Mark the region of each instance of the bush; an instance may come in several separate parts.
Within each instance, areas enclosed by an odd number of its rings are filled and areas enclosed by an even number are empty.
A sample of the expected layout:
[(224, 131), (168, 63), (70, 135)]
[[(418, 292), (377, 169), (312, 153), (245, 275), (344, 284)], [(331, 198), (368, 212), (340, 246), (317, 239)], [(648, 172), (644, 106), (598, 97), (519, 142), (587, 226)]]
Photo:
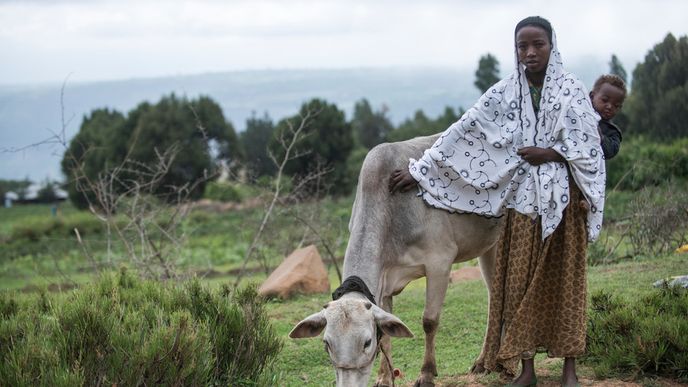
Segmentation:
[(12, 297), (5, 295), (0, 300), (3, 311), (0, 322), (0, 385), (255, 385), (281, 349), (282, 344), (275, 334), (254, 288), (246, 288), (235, 293), (226, 288), (213, 292), (194, 280), (181, 287), (136, 279), (124, 271), (116, 275), (105, 275), (96, 283), (75, 291), (62, 303), (47, 299), (45, 295), (35, 301), (19, 302), (19, 308), (10, 306)]
[(688, 298), (688, 292), (680, 288), (665, 288), (657, 290), (640, 299), (628, 302), (603, 291), (595, 294), (591, 298), (590, 314), (588, 323), (587, 354), (583, 360), (591, 366), (598, 377), (636, 377), (647, 374), (675, 378), (688, 382)]
[(629, 211), (631, 215), (631, 222), (629, 232), (629, 239), (635, 255), (655, 255), (670, 252), (688, 241), (688, 193), (685, 189), (674, 184), (670, 184), (660, 187), (649, 187), (639, 192), (629, 205)]
[(639, 190), (647, 186), (655, 186), (663, 184), (669, 181), (679, 182), (688, 180), (688, 138), (680, 139), (667, 144), (650, 141), (646, 138), (639, 136), (624, 141), (618, 155), (607, 162), (607, 189), (617, 188), (624, 190)]
[(219, 182), (211, 182), (206, 185), (204, 193), (204, 198), (217, 201), (228, 202), (241, 202), (243, 198), (240, 191), (235, 185), (227, 183)]

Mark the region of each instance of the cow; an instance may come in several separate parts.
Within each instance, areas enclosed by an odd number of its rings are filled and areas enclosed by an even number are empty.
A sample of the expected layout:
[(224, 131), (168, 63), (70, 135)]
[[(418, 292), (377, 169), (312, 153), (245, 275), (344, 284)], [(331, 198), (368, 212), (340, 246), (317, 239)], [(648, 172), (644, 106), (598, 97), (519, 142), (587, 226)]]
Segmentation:
[(362, 280), (364, 290), (356, 289), (327, 304), (323, 309), (299, 322), (288, 335), (292, 338), (316, 337), (324, 330), (323, 340), (335, 370), (337, 386), (366, 386), (379, 348), (383, 354), (375, 386), (393, 386), (390, 337), (412, 337), (412, 333), (402, 321), (392, 314), (393, 296), (399, 294), (410, 281), (426, 276), (426, 300), (422, 320), (425, 337), (425, 351), (423, 364), (415, 386), (432, 386), (437, 375), (435, 355), (435, 337), (453, 263), (465, 261), (478, 257), (484, 281), (489, 284), (492, 274), (500, 219), (483, 217), (473, 214), (458, 214), (430, 207), (413, 191), (391, 194), (388, 189), (388, 179), (393, 170), (407, 168), (409, 157), (417, 158), (436, 141), (439, 134), (401, 142), (380, 144), (368, 153), (361, 168), (349, 226), (350, 236), (345, 254), (343, 272), (344, 278), (356, 278)]

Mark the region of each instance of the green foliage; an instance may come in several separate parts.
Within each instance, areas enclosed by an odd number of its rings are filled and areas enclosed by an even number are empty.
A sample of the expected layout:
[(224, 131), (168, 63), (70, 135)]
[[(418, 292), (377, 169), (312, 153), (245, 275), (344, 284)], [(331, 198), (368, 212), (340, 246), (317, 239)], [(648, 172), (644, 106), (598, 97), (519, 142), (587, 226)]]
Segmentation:
[(388, 133), (393, 129), (393, 125), (386, 116), (387, 109), (384, 105), (379, 111), (373, 111), (369, 103), (366, 99), (362, 99), (355, 103), (353, 117), (351, 123), (357, 143), (368, 149), (370, 149), (376, 145), (382, 143), (385, 139)]
[(489, 88), (500, 80), (499, 73), (499, 62), (494, 56), (489, 53), (488, 54), (481, 56), (479, 60), (478, 68), (475, 73), (476, 79), (474, 84), (480, 91), (482, 93), (486, 92)]
[(346, 178), (345, 185), (352, 187), (356, 187), (358, 181), (358, 177), (363, 163), (369, 150), (364, 147), (360, 146), (353, 149), (349, 156), (346, 163)]
[(387, 140), (391, 142), (402, 141), (421, 136), (426, 136), (436, 134), (444, 131), (457, 121), (463, 115), (464, 111), (460, 106), (456, 112), (450, 107), (445, 107), (444, 112), (435, 119), (429, 119), (421, 109), (417, 111), (412, 119), (408, 119), (403, 122), (395, 129), (389, 133)]
[[(16, 314), (18, 310), (18, 304), (16, 300), (11, 296), (7, 293), (2, 292), (4, 293), (0, 293), (0, 319), (4, 320), (10, 318)], [(0, 341), (0, 346), (3, 344)]]
[(0, 179), (0, 199), (4, 200), (5, 193), (12, 191), (16, 193), (21, 200), (24, 196), (27, 188), (31, 185), (31, 181), (27, 178), (23, 180), (14, 180)]
[[(121, 162), (121, 152), (126, 152), (126, 142), (127, 135), (120, 133), (119, 128), (125, 124), (125, 118), (121, 113), (107, 109), (95, 109), (89, 115), (84, 117), (79, 131), (70, 142), (69, 146), (61, 162), (62, 173), (69, 178), (66, 188), (70, 199), (77, 208), (87, 208), (89, 202), (96, 202), (93, 192), (81, 188), (77, 179), (77, 173), (92, 179)], [(75, 169), (81, 169), (80, 173)]]
[(274, 126), (272, 121), (266, 112), (262, 118), (255, 117), (255, 111), (252, 116), (246, 121), (246, 127), (245, 131), (241, 133), (240, 138), (245, 156), (246, 166), (249, 173), (253, 178), (257, 178), (261, 176), (273, 176), (277, 168), (268, 153), (268, 146), (274, 134)]
[(622, 143), (620, 151), (617, 156), (607, 162), (607, 189), (617, 188), (623, 190), (639, 190), (647, 186), (657, 186), (671, 181), (679, 182), (688, 180), (688, 138), (678, 139), (667, 145), (649, 140), (650, 137), (628, 135)]
[(655, 291), (648, 295), (628, 301), (613, 295), (605, 290), (592, 295), (588, 327), (587, 354), (583, 361), (592, 366), (597, 376), (606, 377), (620, 376), (635, 377), (646, 374), (677, 378), (684, 382), (688, 380), (688, 321), (688, 291), (678, 288), (663, 288)]
[[(107, 275), (91, 285), (75, 291), (63, 301), (42, 297), (23, 303), (14, 301), (11, 296), (3, 294), (0, 303), (3, 313), (0, 322), (0, 385), (11, 385), (54, 385), (255, 385), (266, 367), (270, 365), (281, 348), (281, 342), (275, 335), (254, 288), (246, 288), (235, 293), (226, 288), (213, 292), (194, 280), (181, 287), (139, 280), (123, 271), (116, 275)], [(20, 307), (7, 308), (8, 299)]]
[(624, 82), (627, 82), (627, 73), (621, 62), (615, 54), (612, 54), (612, 56), (609, 63), (609, 73), (615, 75), (619, 76)]
[(228, 202), (240, 202), (244, 199), (241, 193), (237, 187), (233, 184), (222, 182), (211, 182), (206, 185), (204, 194), (204, 198), (217, 201)]
[(628, 130), (632, 133), (641, 133), (653, 138), (666, 140), (684, 137), (688, 137), (688, 100), (688, 37), (684, 36), (677, 40), (670, 32), (662, 42), (656, 45), (647, 54), (644, 62), (637, 65), (633, 72), (633, 85), (632, 92), (624, 106), (624, 112), (628, 114), (629, 122)]
[(47, 203), (54, 202), (58, 199), (56, 189), (59, 188), (59, 183), (46, 179), (37, 193), (37, 201), (43, 203)]
[[(313, 99), (303, 104), (298, 115), (281, 120), (277, 125), (275, 137), (269, 147), (280, 161), (285, 153), (285, 148), (275, 139), (284, 138), (288, 144), (291, 138), (290, 125), (296, 128), (301, 124), (303, 118), (310, 112), (311, 117), (306, 123), (304, 134), (295, 145), (294, 154), (301, 154), (301, 156), (288, 162), (285, 169), (286, 173), (298, 179), (325, 169), (331, 169), (319, 182), (329, 188), (331, 193), (340, 195), (349, 193), (352, 187), (340, 183), (345, 180), (346, 168), (345, 164), (353, 145), (353, 139), (351, 125), (347, 122), (343, 111), (339, 110), (337, 106), (320, 99)], [(317, 188), (310, 184), (309, 188), (314, 192)]]
[[(62, 160), (62, 170), (69, 180), (67, 187), (71, 200), (78, 208), (86, 208), (89, 202), (99, 205), (93, 186), (98, 180), (120, 166), (124, 167), (115, 178), (114, 193), (126, 191), (128, 186), (150, 179), (151, 171), (157, 169), (163, 155), (169, 152), (173, 153), (173, 160), (155, 189), (155, 195), (176, 197), (176, 188), (191, 183), (214, 170), (215, 162), (240, 160), (242, 156), (235, 132), (231, 124), (226, 121), (218, 104), (206, 96), (194, 100), (180, 99), (173, 94), (161, 99), (157, 104), (141, 103), (126, 116), (118, 112), (105, 109), (98, 109), (91, 112), (90, 116), (85, 117), (79, 132), (72, 140)], [(202, 181), (192, 193), (192, 197), (198, 197), (202, 194), (204, 186)]]
[(670, 252), (688, 242), (688, 191), (682, 186), (671, 184), (658, 187), (648, 187), (639, 192), (629, 206), (631, 217), (629, 233), (629, 239), (635, 255), (655, 255)]
[(13, 226), (10, 233), (4, 239), (3, 254), (0, 258), (0, 262), (31, 254), (36, 254), (47, 250), (51, 252), (64, 254), (66, 249), (77, 247), (74, 229), (78, 229), (81, 237), (90, 237), (103, 234), (103, 223), (90, 213), (84, 212), (71, 213), (58, 217), (47, 216), (39, 217), (31, 217), (22, 222), (19, 222)]

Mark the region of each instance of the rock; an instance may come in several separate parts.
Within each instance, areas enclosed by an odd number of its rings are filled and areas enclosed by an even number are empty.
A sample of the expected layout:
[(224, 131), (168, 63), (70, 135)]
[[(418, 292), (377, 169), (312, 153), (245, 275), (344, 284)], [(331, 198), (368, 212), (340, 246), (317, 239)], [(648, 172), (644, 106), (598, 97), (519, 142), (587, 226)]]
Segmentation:
[(454, 283), (467, 280), (471, 280), (482, 279), (481, 275), (480, 268), (476, 266), (472, 266), (470, 267), (462, 267), (458, 269), (451, 272), (450, 277), (450, 282)]
[(277, 297), (285, 299), (297, 293), (302, 294), (325, 293), (330, 291), (330, 285), (327, 271), (318, 251), (314, 244), (304, 248), (298, 249), (293, 252), (275, 269), (261, 286), (258, 291), (260, 295), (268, 297)]
[(688, 275), (681, 276), (677, 276), (671, 277), (664, 279), (659, 280), (653, 283), (653, 287), (663, 287), (665, 286), (671, 288), (682, 287), (680, 288), (688, 289)]

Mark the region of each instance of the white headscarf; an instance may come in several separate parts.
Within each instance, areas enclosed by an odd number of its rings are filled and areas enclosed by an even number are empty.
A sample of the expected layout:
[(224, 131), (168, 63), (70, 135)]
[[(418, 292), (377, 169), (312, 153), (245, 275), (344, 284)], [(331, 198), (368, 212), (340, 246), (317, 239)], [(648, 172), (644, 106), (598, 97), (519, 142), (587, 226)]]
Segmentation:
[[(458, 121), (450, 126), (419, 160), (410, 159), (409, 171), (419, 183), (420, 194), (429, 205), (450, 211), (469, 212), (487, 216), (501, 216), (507, 207), (534, 218), (541, 216), (543, 239), (552, 233), (560, 222), (564, 209), (569, 203), (569, 176), (567, 164), (576, 183), (590, 205), (587, 221), (589, 241), (596, 240), (601, 229), (605, 187), (605, 167), (597, 129), (599, 116), (592, 107), (586, 87), (575, 75), (564, 71), (554, 32), (552, 32), (552, 47), (541, 94), (539, 114), (535, 116), (524, 65), (519, 64), (516, 52), (516, 71), (490, 88)], [(516, 154), (517, 150), (528, 145), (553, 149), (563, 156), (567, 162), (548, 162), (535, 167)]]

